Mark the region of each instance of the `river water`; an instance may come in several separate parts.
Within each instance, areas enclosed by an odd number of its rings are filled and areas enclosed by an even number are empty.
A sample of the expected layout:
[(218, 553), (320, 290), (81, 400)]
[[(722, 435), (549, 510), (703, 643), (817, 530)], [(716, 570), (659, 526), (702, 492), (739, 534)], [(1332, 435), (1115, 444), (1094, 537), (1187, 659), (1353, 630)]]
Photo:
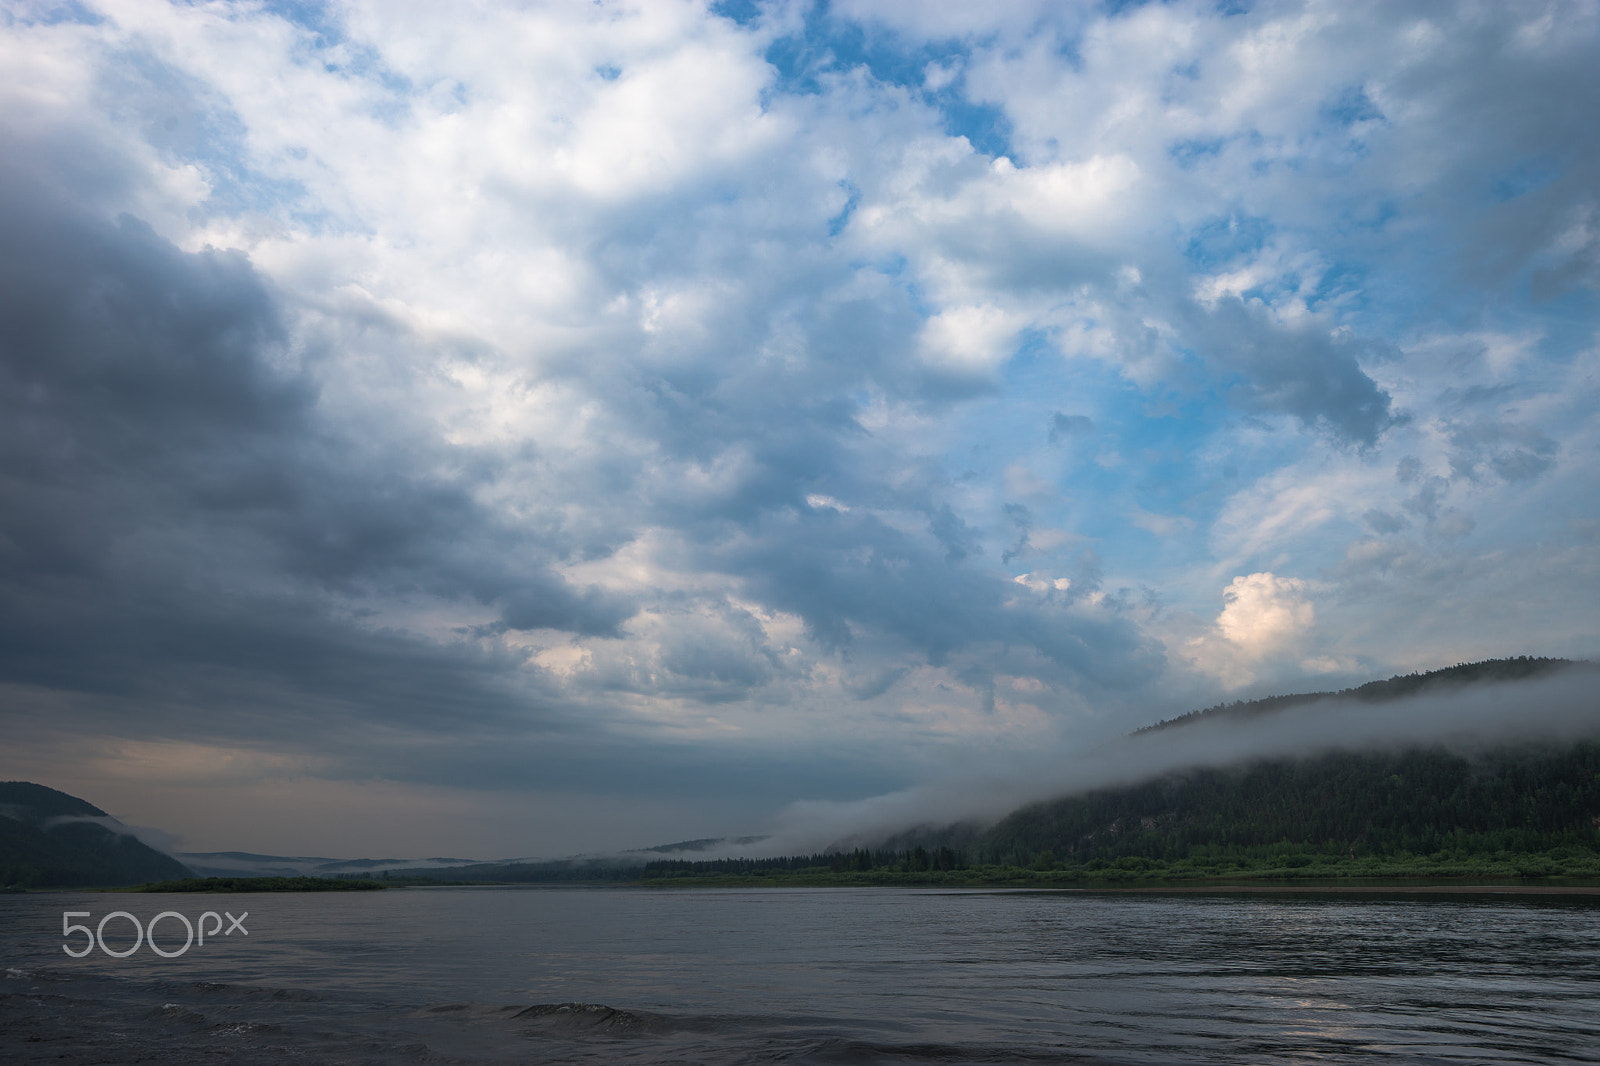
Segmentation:
[[(1486, 895), (1168, 895), (869, 889), (446, 888), (346, 894), (138, 895), (56, 893), (0, 897), (0, 1062), (633, 1063), (1081, 1063), (1600, 1062), (1600, 897)], [(91, 928), (116, 909), (147, 923), (160, 911), (249, 913), (241, 927), (168, 960), (142, 946), (129, 957), (66, 957), (63, 911), (88, 911)], [(131, 947), (133, 924), (117, 917), (103, 927), (107, 949)], [(173, 952), (184, 943), (182, 924), (168, 917), (158, 926), (158, 946)]]

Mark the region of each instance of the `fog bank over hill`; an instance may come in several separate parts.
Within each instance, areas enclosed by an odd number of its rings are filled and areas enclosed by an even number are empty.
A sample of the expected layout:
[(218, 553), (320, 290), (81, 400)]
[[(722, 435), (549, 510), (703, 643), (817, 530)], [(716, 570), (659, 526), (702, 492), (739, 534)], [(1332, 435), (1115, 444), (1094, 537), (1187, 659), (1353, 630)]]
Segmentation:
[(763, 855), (797, 854), (837, 847), (874, 846), (905, 830), (967, 822), (985, 826), (1028, 803), (1110, 787), (1135, 784), (1178, 770), (1235, 766), (1262, 759), (1307, 757), (1331, 751), (1370, 751), (1439, 746), (1468, 755), (1499, 746), (1567, 742), (1600, 735), (1600, 666), (1551, 660), (1519, 660), (1542, 664), (1525, 679), (1423, 684), (1417, 694), (1393, 699), (1361, 699), (1357, 690), (1324, 696), (1276, 697), (1195, 714), (1081, 752), (1041, 752), (1022, 763), (979, 767), (962, 779), (923, 785), (850, 803), (812, 801), (795, 804), (782, 813), (774, 833), (758, 850)]
[(141, 881), (184, 877), (191, 873), (181, 863), (140, 837), (162, 834), (125, 825), (102, 809), (74, 796), (28, 781), (0, 781), (0, 887), (18, 889), (49, 887), (87, 887), (134, 884)]

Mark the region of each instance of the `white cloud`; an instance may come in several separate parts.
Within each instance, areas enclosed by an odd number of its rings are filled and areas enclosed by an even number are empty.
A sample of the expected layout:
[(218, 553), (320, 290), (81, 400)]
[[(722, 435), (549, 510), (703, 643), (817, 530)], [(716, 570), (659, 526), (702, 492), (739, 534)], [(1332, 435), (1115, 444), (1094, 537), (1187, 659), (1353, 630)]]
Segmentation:
[(1161, 537), (1174, 537), (1184, 535), (1192, 531), (1195, 523), (1187, 517), (1161, 514), (1146, 511), (1140, 508), (1134, 508), (1130, 517), (1134, 525)]
[(964, 374), (988, 374), (1012, 354), (1013, 341), (1021, 324), (1018, 317), (994, 306), (962, 306), (942, 311), (928, 320), (920, 338), (924, 359), (938, 368)]
[(1216, 622), (1218, 633), (1249, 656), (1262, 656), (1278, 650), (1299, 638), (1315, 621), (1315, 610), (1306, 595), (1307, 585), (1303, 580), (1278, 577), (1268, 571), (1235, 577), (1223, 594), (1225, 605)]
[[(212, 439), (171, 467), (124, 471), (116, 486), (159, 486), (138, 504), (104, 492), (70, 528), (110, 531), (88, 555), (215, 608), (257, 590), (348, 636), (406, 639), (487, 687), (481, 721), (558, 722), (566, 728), (754, 737), (777, 746), (862, 736), (898, 761), (901, 713), (920, 744), (967, 743), (1003, 718), (1027, 736), (1042, 716), (1127, 706), (1191, 681), (1184, 659), (1228, 683), (1349, 670), (1469, 646), (1497, 654), (1507, 640), (1590, 641), (1597, 568), (1591, 542), (1599, 390), (1592, 314), (1555, 297), (1592, 278), (1597, 160), (1582, 104), (1597, 98), (1595, 5), (1483, 7), (1425, 14), (1388, 5), (1293, 2), (1226, 16), (1199, 0), (1104, 11), (1092, 5), (839, 2), (810, 20), (779, 4), (745, 27), (694, 2), (442, 6), (362, 0), (330, 5), (314, 29), (269, 6), (104, 0), (100, 23), (30, 23), (26, 6), (0, 30), (0, 133), (7, 204), (26, 220), (47, 200), (109, 225), (125, 211), (204, 263), (248, 261), (277, 334), (245, 369), (303, 389), (292, 433)], [(29, 460), (83, 453), (95, 440), (88, 419), (61, 426), (61, 448), (15, 438)], [(1049, 443), (1054, 414), (1093, 411), (1093, 436)], [(1037, 709), (1003, 705), (1001, 676), (1034, 678)], [(107, 448), (105, 463), (135, 463), (165, 437), (139, 421), (140, 447)], [(856, 20), (905, 70), (856, 54)], [(47, 522), (56, 504), (31, 496), (6, 510)], [(779, 34), (803, 31), (805, 48), (767, 51)], [(8, 546), (68, 539), (4, 531)], [(1425, 618), (1448, 595), (1450, 619)]]
[(1309, 596), (1310, 584), (1302, 579), (1280, 577), (1268, 571), (1236, 576), (1223, 591), (1224, 606), (1208, 630), (1186, 642), (1184, 655), (1200, 670), (1235, 688), (1257, 679), (1264, 670), (1276, 670), (1285, 662), (1298, 662), (1301, 667), (1315, 673), (1328, 672), (1321, 667), (1327, 657), (1300, 658), (1316, 621), (1316, 610)]
[(1344, 456), (1330, 457), (1316, 456), (1303, 463), (1287, 465), (1229, 497), (1210, 530), (1214, 548), (1223, 568), (1269, 563), (1294, 546), (1306, 544), (1310, 538), (1328, 533), (1326, 527), (1338, 520), (1352, 521), (1371, 506), (1378, 492), (1388, 493), (1391, 474)]
[(1048, 592), (1052, 590), (1066, 592), (1071, 588), (1072, 582), (1067, 578), (1054, 578), (1037, 573), (1031, 572), (1015, 576), (1012, 580), (1017, 584), (1022, 585), (1036, 592)]

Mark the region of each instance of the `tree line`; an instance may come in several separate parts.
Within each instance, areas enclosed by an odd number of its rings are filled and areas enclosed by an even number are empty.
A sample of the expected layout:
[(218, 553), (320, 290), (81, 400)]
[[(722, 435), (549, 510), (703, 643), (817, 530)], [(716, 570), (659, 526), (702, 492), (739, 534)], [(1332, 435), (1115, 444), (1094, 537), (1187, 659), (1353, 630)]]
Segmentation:
[(1291, 845), (1302, 853), (1352, 857), (1450, 852), (1465, 855), (1541, 852), (1564, 847), (1600, 849), (1600, 744), (1584, 742), (1558, 748), (1501, 748), (1470, 757), (1441, 748), (1386, 752), (1336, 752), (1309, 758), (1264, 760), (1233, 769), (1196, 769), (1140, 783), (1032, 805), (1015, 812), (972, 840), (978, 864), (1030, 865), (1045, 857), (1078, 863), (1134, 857), (1164, 860), (1262, 854), (1261, 849)]
[(656, 860), (643, 865), (641, 877), (649, 879), (660, 878), (718, 876), (755, 876), (777, 872), (826, 871), (837, 873), (883, 870), (916, 873), (965, 869), (970, 865), (965, 852), (946, 845), (939, 845), (929, 848), (918, 845), (904, 850), (859, 848), (849, 851), (831, 851), (801, 855), (761, 858), (728, 858), (712, 860)]

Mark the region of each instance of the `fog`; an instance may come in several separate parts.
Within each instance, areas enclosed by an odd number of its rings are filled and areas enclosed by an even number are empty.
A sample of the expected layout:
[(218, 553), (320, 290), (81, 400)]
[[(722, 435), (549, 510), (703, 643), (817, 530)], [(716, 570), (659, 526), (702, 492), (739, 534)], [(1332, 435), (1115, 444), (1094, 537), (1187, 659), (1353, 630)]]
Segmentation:
[(1168, 728), (1132, 735), (1082, 750), (1043, 752), (1020, 764), (986, 767), (957, 779), (922, 785), (853, 802), (808, 801), (792, 804), (779, 815), (773, 834), (757, 849), (743, 849), (740, 854), (774, 855), (806, 853), (835, 847), (876, 846), (894, 834), (921, 826), (940, 827), (960, 822), (991, 824), (1024, 804), (1115, 786), (1131, 785), (1175, 771), (1233, 766), (1264, 758), (1306, 757), (1333, 751), (1389, 750), (1441, 746), (1466, 754), (1502, 744), (1565, 742), (1600, 735), (1600, 669), (1581, 665), (1535, 680), (1444, 688), (1403, 699), (1374, 703), (1334, 697), (1253, 717), (1216, 715)]

